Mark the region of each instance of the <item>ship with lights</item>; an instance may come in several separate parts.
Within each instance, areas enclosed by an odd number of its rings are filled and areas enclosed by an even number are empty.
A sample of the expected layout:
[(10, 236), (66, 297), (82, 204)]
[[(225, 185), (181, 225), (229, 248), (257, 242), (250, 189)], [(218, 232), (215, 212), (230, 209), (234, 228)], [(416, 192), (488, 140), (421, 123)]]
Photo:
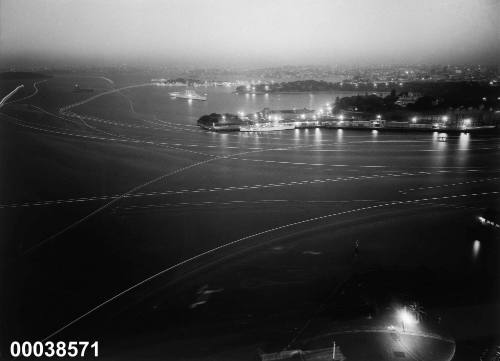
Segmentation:
[(173, 92), (169, 93), (170, 96), (175, 99), (177, 98), (182, 99), (193, 100), (206, 101), (207, 99), (207, 94), (201, 95), (197, 93), (193, 90), (186, 89), (185, 91), (181, 92)]
[(239, 130), (242, 132), (261, 132), (274, 131), (291, 130), (295, 129), (295, 125), (293, 124), (281, 123), (272, 123), (268, 122), (270, 123), (258, 123), (246, 125), (242, 125)]

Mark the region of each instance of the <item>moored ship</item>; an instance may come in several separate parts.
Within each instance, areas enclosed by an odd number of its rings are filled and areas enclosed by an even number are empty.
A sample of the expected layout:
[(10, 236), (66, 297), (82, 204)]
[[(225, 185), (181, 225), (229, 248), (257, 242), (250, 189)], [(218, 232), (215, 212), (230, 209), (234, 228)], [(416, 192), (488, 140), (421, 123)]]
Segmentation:
[(272, 131), (291, 130), (295, 129), (295, 125), (293, 124), (281, 123), (258, 123), (254, 124), (244, 125), (240, 126), (240, 131), (243, 132), (259, 132)]
[(206, 94), (202, 95), (198, 94), (193, 90), (186, 89), (185, 91), (181, 92), (173, 92), (169, 93), (170, 96), (174, 98), (186, 99), (191, 100), (197, 100), (204, 101), (208, 100)]

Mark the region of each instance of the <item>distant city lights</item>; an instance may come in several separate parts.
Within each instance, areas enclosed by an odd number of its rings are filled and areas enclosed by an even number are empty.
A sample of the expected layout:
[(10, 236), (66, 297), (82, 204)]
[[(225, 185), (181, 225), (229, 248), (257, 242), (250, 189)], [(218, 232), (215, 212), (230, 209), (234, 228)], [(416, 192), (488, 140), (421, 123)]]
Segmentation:
[(485, 218), (481, 216), (479, 216), (478, 219), (481, 224), (487, 226), (492, 226), (498, 228), (500, 228), (500, 224), (498, 224), (492, 221), (488, 220)]

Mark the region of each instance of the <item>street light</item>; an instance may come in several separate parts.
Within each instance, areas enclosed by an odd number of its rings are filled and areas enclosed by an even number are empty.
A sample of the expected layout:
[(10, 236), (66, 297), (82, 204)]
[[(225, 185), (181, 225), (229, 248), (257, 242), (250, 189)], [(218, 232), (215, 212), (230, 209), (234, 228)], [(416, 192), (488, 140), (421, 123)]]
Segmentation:
[(417, 121), (417, 117), (414, 117), (410, 120), (412, 120), (412, 123), (416, 123)]
[(404, 308), (399, 311), (398, 316), (402, 324), (403, 331), (405, 331), (405, 325), (410, 325), (416, 323), (416, 319), (414, 317), (411, 313), (407, 311), (406, 306)]
[(443, 116), (442, 119), (443, 123), (446, 123), (448, 121), (448, 117), (447, 116)]

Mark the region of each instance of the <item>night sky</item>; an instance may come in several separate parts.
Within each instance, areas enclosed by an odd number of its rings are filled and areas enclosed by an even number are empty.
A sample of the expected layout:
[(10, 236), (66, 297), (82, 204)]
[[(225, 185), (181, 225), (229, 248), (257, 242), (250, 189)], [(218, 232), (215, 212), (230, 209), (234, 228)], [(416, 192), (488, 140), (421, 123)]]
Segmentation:
[(496, 0), (364, 0), (170, 0), (164, 1), (126, 0), (1, 0), (0, 5), (0, 46), (3, 62), (36, 61), (67, 63), (87, 63), (183, 64), (201, 66), (259, 66), (295, 64), (443, 63), (500, 63), (500, 27), (497, 21), (500, 11), (500, 2)]

